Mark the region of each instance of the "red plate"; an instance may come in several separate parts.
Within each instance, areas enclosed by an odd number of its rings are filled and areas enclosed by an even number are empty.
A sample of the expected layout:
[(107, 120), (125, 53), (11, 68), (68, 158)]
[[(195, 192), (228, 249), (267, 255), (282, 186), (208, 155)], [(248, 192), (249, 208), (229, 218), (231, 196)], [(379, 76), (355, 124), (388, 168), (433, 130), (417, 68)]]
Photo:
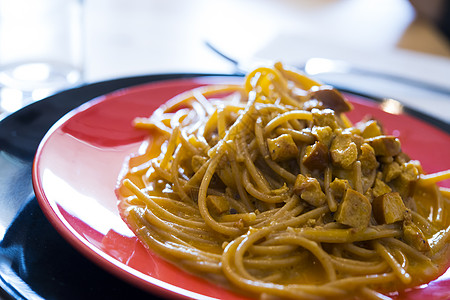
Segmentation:
[[(151, 292), (168, 297), (189, 298), (246, 299), (246, 298), (183, 271), (145, 250), (120, 217), (117, 208), (117, 200), (114, 191), (119, 173), (127, 156), (138, 150), (147, 133), (132, 128), (132, 120), (138, 116), (148, 116), (158, 107), (172, 97), (182, 92), (202, 85), (240, 82), (241, 78), (219, 77), (201, 77), (197, 78), (158, 82), (119, 91), (91, 101), (68, 114), (55, 124), (46, 135), (38, 148), (33, 167), (33, 184), (37, 198), (44, 212), (55, 228), (77, 249), (105, 269), (138, 286)], [(399, 136), (404, 151), (414, 159), (420, 160), (424, 169), (430, 173), (450, 168), (450, 135), (416, 118), (403, 114), (395, 115), (382, 111), (375, 102), (355, 95), (347, 94), (348, 99), (354, 104), (355, 108), (348, 116), (354, 122), (369, 114), (382, 121), (387, 132)], [(427, 285), (402, 293), (398, 299), (415, 299), (429, 297), (443, 299), (450, 296), (450, 269), (443, 276)], [(445, 181), (442, 185), (450, 187), (450, 181)]]

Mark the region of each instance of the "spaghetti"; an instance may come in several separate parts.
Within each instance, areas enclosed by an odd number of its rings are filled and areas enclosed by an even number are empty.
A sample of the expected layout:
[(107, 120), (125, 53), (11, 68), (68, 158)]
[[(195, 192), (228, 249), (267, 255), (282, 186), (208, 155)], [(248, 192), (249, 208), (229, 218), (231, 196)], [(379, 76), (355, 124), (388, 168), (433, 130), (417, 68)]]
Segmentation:
[(411, 160), (403, 153), (398, 139), (385, 134), (377, 121), (368, 119), (352, 125), (345, 115), (353, 106), (338, 92), (278, 63), (272, 68), (258, 68), (248, 74), (243, 85), (211, 86), (202, 87), (180, 94), (163, 105), (148, 118), (136, 118), (135, 127), (151, 131), (145, 154), (130, 158), (127, 172), (118, 189), (121, 215), (145, 246), (191, 272), (202, 274), (254, 296), (311, 299), (359, 296), (374, 299), (386, 299), (386, 293), (422, 284), (435, 278), (445, 270), (449, 260), (450, 221), (448, 191), (437, 186), (435, 182), (450, 178), (450, 172), (424, 175), (419, 162)]

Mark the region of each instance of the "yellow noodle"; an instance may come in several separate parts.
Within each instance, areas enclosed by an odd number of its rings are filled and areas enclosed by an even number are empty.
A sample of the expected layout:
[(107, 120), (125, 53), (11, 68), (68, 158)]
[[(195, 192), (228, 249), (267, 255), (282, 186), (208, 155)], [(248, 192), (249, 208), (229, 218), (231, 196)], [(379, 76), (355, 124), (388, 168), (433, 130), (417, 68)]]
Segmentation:
[(258, 255), (264, 254), (267, 255), (267, 254), (275, 256), (276, 255), (281, 255), (292, 252), (293, 251), (298, 248), (297, 246), (293, 245), (279, 245), (267, 246), (257, 245), (253, 245), (249, 247), (249, 252)]
[(450, 188), (440, 187), (439, 188), (439, 189), (442, 195), (447, 198), (447, 202), (449, 198), (450, 200)]
[(265, 257), (258, 259), (259, 258), (249, 259), (245, 259), (243, 260), (245, 268), (264, 269), (273, 269), (277, 270), (280, 268), (285, 268), (301, 262), (308, 256), (303, 252), (299, 255), (297, 255), (281, 258), (272, 257), (270, 260)]
[(172, 237), (175, 232), (177, 237), (183, 240), (188, 240), (192, 242), (203, 243), (214, 245), (219, 245), (219, 241), (215, 240), (213, 236), (204, 230), (196, 230), (191, 227), (181, 226), (175, 223), (166, 222), (160, 219), (154, 215), (151, 211), (147, 210), (144, 214), (145, 219), (151, 224), (163, 230), (164, 234), (170, 234), (170, 232)]
[(437, 185), (433, 185), (435, 186), (432, 186), (433, 192), (437, 200), (436, 202), (435, 215), (435, 223), (440, 224), (442, 224), (444, 221), (444, 209), (445, 201), (443, 196), (442, 193), (441, 194)]
[(310, 89), (314, 86), (318, 86), (322, 85), (318, 82), (302, 74), (298, 71), (293, 69), (287, 68), (285, 68), (281, 63), (277, 63), (276, 62), (275, 67), (276, 68), (284, 74), (285, 74), (287, 78), (293, 80), (297, 85), (298, 83), (299, 87), (305, 90), (309, 90)]
[(450, 238), (450, 227), (439, 231), (431, 237), (429, 243), (430, 243), (431, 251), (432, 254), (439, 252), (446, 245), (448, 245)]
[(404, 243), (397, 239), (391, 238), (383, 238), (383, 242), (392, 245), (397, 248), (400, 248), (402, 252), (408, 255), (413, 257), (417, 260), (420, 260), (425, 261), (430, 263), (431, 259), (421, 252), (405, 243)]
[(406, 284), (410, 283), (412, 279), (410, 274), (408, 274), (406, 270), (402, 267), (391, 253), (382, 245), (378, 242), (374, 242), (374, 247), (378, 254), (389, 264), (396, 276), (400, 278), (402, 282)]
[(391, 281), (395, 278), (395, 273), (382, 273), (382, 274), (359, 276), (350, 277), (337, 280), (326, 284), (325, 286), (336, 287), (344, 287), (350, 289), (354, 289), (364, 285), (376, 284), (380, 284), (385, 283)]
[(441, 181), (445, 180), (450, 179), (450, 170), (446, 170), (446, 171), (439, 172), (431, 174), (422, 174), (420, 175), (418, 183), (422, 185), (429, 185), (434, 184)]
[(354, 165), (355, 165), (354, 169), (355, 179), (355, 190), (359, 192), (359, 193), (363, 193), (362, 180), (361, 166), (361, 162), (360, 161), (356, 161)]
[(179, 127), (175, 127), (173, 130), (172, 134), (168, 142), (167, 149), (163, 158), (161, 162), (160, 161), (160, 166), (162, 169), (166, 169), (169, 162), (169, 161), (172, 157), (173, 152), (174, 152), (177, 145), (177, 141), (179, 134)]
[(186, 259), (187, 260), (183, 260), (179, 261), (180, 264), (189, 269), (207, 273), (220, 273), (222, 267), (221, 267), (220, 263), (210, 262), (205, 260), (205, 261), (198, 260)]
[(181, 131), (179, 137), (180, 141), (184, 148), (186, 148), (191, 154), (196, 155), (197, 153), (197, 155), (201, 153), (201, 149), (199, 149), (191, 143), (187, 141), (189, 140), (185, 137), (186, 133), (183, 131)]
[(159, 165), (152, 161), (152, 168), (148, 169), (145, 175), (145, 176), (148, 181), (152, 181), (154, 178), (158, 176), (163, 179), (169, 182), (170, 182), (172, 178), (170, 173), (168, 170), (164, 169)]
[(171, 176), (171, 180), (172, 178), (174, 185), (173, 183), (174, 192), (178, 194), (183, 202), (192, 202), (192, 199), (190, 199), (183, 189), (183, 188), (180, 183), (180, 179), (178, 175), (180, 161), (184, 153), (182, 147), (182, 145), (179, 145), (175, 151), (175, 156), (172, 163), (170, 170)]
[(268, 193), (270, 189), (269, 185), (267, 181), (261, 173), (255, 166), (252, 160), (249, 155), (247, 147), (243, 141), (242, 134), (237, 137), (243, 142), (238, 144), (238, 145), (242, 145), (240, 152), (243, 154), (243, 161), (248, 171), (252, 178), (253, 179), (260, 190), (265, 193)]
[[(191, 248), (187, 243), (183, 242), (179, 243), (163, 242), (157, 239), (157, 237), (152, 234), (150, 228), (147, 226), (141, 226), (146, 224), (142, 221), (142, 217), (135, 209), (130, 212), (130, 222), (136, 222), (136, 225), (140, 225), (139, 228), (139, 235), (155, 246), (157, 246), (159, 251), (163, 249), (169, 250), (169, 254), (175, 256), (179, 258), (202, 258), (206, 260), (219, 262), (220, 256), (216, 254), (214, 254), (196, 249)], [(175, 241), (178, 241), (178, 238), (175, 238)]]
[(365, 262), (361, 261), (343, 258), (337, 257), (332, 257), (332, 262), (334, 266), (337, 270), (341, 272), (345, 272), (349, 274), (374, 274), (381, 273), (387, 270), (388, 264), (384, 261)]
[(393, 255), (399, 263), (400, 265), (403, 269), (407, 269), (408, 267), (408, 260), (404, 253), (398, 249), (394, 248), (393, 251)]
[(366, 249), (358, 246), (352, 243), (345, 243), (344, 245), (343, 243), (343, 248), (348, 251), (360, 257), (367, 258), (371, 258), (375, 256), (376, 255), (376, 251), (370, 249)]
[(180, 212), (184, 212), (187, 215), (192, 216), (198, 213), (198, 209), (191, 205), (188, 205), (182, 202), (165, 197), (158, 196), (154, 196), (150, 195), (151, 199), (156, 203), (161, 206), (167, 209)]
[(321, 248), (319, 244), (315, 242), (297, 235), (286, 235), (276, 239), (276, 243), (289, 244), (295, 244), (307, 249), (319, 260), (323, 267), (327, 275), (329, 281), (333, 281), (336, 280), (336, 276), (335, 269), (332, 263), (330, 256)]
[(334, 197), (330, 188), (330, 186), (332, 175), (332, 171), (331, 167), (327, 167), (324, 174), (324, 187), (325, 193), (327, 197), (327, 201), (329, 208), (331, 212), (335, 212), (337, 209), (337, 203)]
[(285, 196), (275, 195), (269, 195), (268, 193), (264, 193), (256, 189), (252, 183), (250, 181), (249, 175), (247, 169), (243, 169), (243, 184), (247, 192), (254, 197), (264, 202), (269, 203), (278, 203), (283, 202), (286, 198)]
[(206, 205), (206, 200), (207, 188), (210, 182), (215, 169), (221, 156), (220, 155), (216, 155), (206, 171), (205, 176), (204, 176), (200, 186), (198, 202), (200, 214), (201, 214), (205, 221), (205, 224), (212, 228), (214, 230), (221, 233), (228, 235), (235, 235), (240, 233), (240, 229), (236, 228), (225, 226), (221, 224), (215, 220), (213, 218), (210, 214)]
[(171, 212), (166, 211), (159, 206), (154, 203), (150, 197), (142, 192), (138, 187), (133, 184), (130, 180), (126, 179), (123, 183), (129, 189), (135, 193), (139, 199), (146, 203), (149, 208), (156, 211), (160, 215), (166, 217), (166, 218), (177, 222), (182, 225), (200, 228), (207, 228), (204, 223), (193, 221), (179, 217), (175, 215)]
[(346, 243), (360, 241), (365, 241), (383, 238), (388, 237), (394, 237), (402, 235), (400, 229), (394, 228), (389, 228), (381, 229), (368, 228), (365, 230), (360, 232), (356, 232), (352, 229), (342, 229), (304, 228), (296, 229), (297, 232), (303, 236), (308, 238), (319, 242), (334, 243)]
[(312, 121), (312, 116), (311, 112), (300, 110), (294, 110), (282, 114), (277, 117), (273, 119), (265, 126), (264, 131), (266, 135), (270, 133), (276, 127), (290, 120), (300, 119)]
[(179, 127), (183, 121), (187, 116), (190, 111), (189, 109), (181, 109), (177, 111), (170, 120), (170, 127), (173, 128)]
[(282, 127), (278, 128), (275, 130), (281, 134), (285, 133), (291, 135), (293, 139), (300, 142), (304, 142), (308, 144), (313, 143), (315, 139), (314, 138), (311, 133), (307, 132), (300, 131), (288, 128), (280, 128)]
[(233, 176), (235, 179), (236, 188), (240, 199), (245, 206), (248, 212), (249, 211), (254, 211), (254, 207), (251, 203), (247, 194), (244, 189), (242, 182), (242, 176), (241, 178), (242, 173), (238, 166), (236, 162), (236, 160), (231, 160), (230, 165), (231, 163), (232, 172)]

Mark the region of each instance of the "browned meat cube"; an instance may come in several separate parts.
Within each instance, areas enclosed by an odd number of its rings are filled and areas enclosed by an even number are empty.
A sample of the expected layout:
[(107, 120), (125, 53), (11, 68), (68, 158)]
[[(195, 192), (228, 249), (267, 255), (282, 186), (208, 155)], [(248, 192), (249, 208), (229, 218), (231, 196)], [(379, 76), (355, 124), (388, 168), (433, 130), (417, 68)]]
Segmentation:
[(430, 246), (427, 239), (426, 238), (421, 230), (413, 223), (409, 221), (405, 221), (403, 225), (403, 238), (407, 244), (408, 243), (411, 246), (422, 252), (426, 252), (430, 250)]
[(301, 174), (299, 174), (296, 179), (293, 190), (296, 194), (300, 196), (303, 200), (316, 207), (323, 205), (326, 201), (326, 196), (321, 189), (320, 185), (316, 178), (310, 177), (305, 176)]
[(346, 225), (353, 227), (359, 230), (366, 228), (369, 224), (372, 208), (370, 201), (366, 197), (360, 193), (354, 190), (349, 188), (346, 192), (343, 199), (339, 205), (337, 210), (335, 214), (335, 220), (340, 223)]
[(384, 166), (383, 169), (383, 174), (386, 182), (390, 182), (392, 180), (396, 178), (400, 175), (402, 171), (401, 166), (395, 161), (391, 163)]
[(350, 188), (350, 184), (349, 184), (348, 180), (336, 178), (330, 183), (330, 188), (333, 194), (336, 198), (342, 199), (347, 189)]
[(327, 126), (322, 127), (320, 126), (314, 126), (311, 131), (311, 132), (316, 138), (319, 141), (328, 147), (330, 146), (333, 135), (333, 131), (331, 127)]
[(331, 144), (330, 151), (331, 157), (333, 164), (339, 167), (345, 168), (350, 168), (356, 160), (358, 155), (357, 145), (352, 141), (352, 135), (349, 133), (343, 133), (337, 135)]
[(332, 128), (333, 129), (335, 129), (339, 127), (336, 119), (334, 111), (330, 109), (325, 109), (321, 110), (317, 109), (311, 109), (314, 125), (324, 127), (324, 126), (328, 126)]
[(382, 135), (382, 130), (379, 125), (377, 121), (373, 120), (368, 120), (367, 122), (359, 123), (356, 125), (361, 131), (361, 136), (366, 139), (376, 137)]
[(411, 162), (405, 163), (401, 166), (402, 171), (400, 176), (404, 177), (407, 180), (412, 181), (416, 181), (418, 178), (420, 172), (419, 171), (416, 164), (412, 161)]
[(380, 156), (394, 156), (400, 153), (401, 151), (401, 147), (400, 142), (396, 137), (392, 136), (388, 136), (382, 135), (383, 136), (379, 136), (367, 139), (366, 142), (373, 147), (375, 151), (375, 155)]
[(390, 192), (377, 197), (373, 200), (372, 204), (373, 214), (376, 221), (380, 224), (390, 224), (404, 219), (404, 215), (406, 211), (406, 208), (402, 199), (399, 193), (395, 192)]
[(345, 128), (344, 133), (351, 133), (352, 140), (356, 145), (358, 149), (364, 144), (365, 140), (365, 139), (358, 134), (356, 132), (356, 134), (350, 130)]
[(376, 197), (380, 196), (387, 193), (391, 192), (392, 190), (388, 185), (381, 180), (382, 178), (382, 174), (383, 173), (379, 172), (375, 181), (373, 188), (372, 187), (373, 196)]
[(376, 178), (377, 170), (379, 164), (376, 158), (374, 150), (369, 144), (365, 143), (361, 145), (360, 150), (359, 160), (361, 163), (361, 168), (362, 178), (361, 178), (363, 190), (365, 192), (371, 187), (372, 187)]
[(310, 97), (318, 100), (323, 103), (327, 107), (333, 109), (337, 113), (352, 111), (353, 107), (349, 101), (347, 101), (341, 93), (332, 87), (327, 85), (323, 85), (321, 86), (314, 86), (309, 92)]
[(313, 170), (317, 169), (318, 170), (324, 170), (328, 165), (329, 160), (328, 157), (328, 148), (324, 144), (319, 141), (318, 141), (313, 145), (311, 145), (307, 147), (306, 152), (303, 158), (303, 163), (308, 169)]
[(298, 154), (298, 148), (293, 140), (291, 135), (284, 134), (272, 139), (267, 139), (267, 143), (272, 160), (277, 161), (283, 161), (292, 158), (296, 157)]
[(413, 187), (419, 176), (419, 171), (414, 163), (410, 162), (401, 165), (401, 173), (396, 178), (392, 180), (390, 184), (395, 191), (399, 192), (401, 196), (405, 198), (411, 195), (413, 191)]
[(409, 156), (403, 152), (399, 153), (395, 158), (395, 161), (401, 165), (410, 161), (411, 160)]
[(369, 145), (369, 144), (366, 143), (362, 144), (360, 148), (361, 152), (359, 159), (361, 162), (361, 167), (363, 172), (372, 170), (377, 168), (379, 165), (376, 158), (374, 149)]

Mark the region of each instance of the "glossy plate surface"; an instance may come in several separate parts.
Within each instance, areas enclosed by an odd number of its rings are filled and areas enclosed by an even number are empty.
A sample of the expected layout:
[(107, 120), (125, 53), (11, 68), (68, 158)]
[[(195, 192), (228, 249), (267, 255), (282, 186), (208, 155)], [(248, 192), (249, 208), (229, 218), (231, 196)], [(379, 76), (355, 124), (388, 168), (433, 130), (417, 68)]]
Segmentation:
[[(219, 77), (199, 77), (177, 80), (161, 81), (118, 91), (96, 99), (81, 106), (68, 114), (55, 124), (46, 135), (38, 148), (33, 167), (33, 183), (37, 199), (47, 217), (60, 234), (65, 238), (79, 251), (110, 272), (150, 292), (168, 297), (193, 298), (244, 299), (244, 297), (182, 271), (144, 249), (121, 219), (116, 206), (117, 200), (114, 191), (120, 171), (127, 156), (138, 151), (140, 145), (146, 136), (146, 132), (137, 130), (132, 127), (132, 120), (138, 116), (148, 116), (160, 105), (181, 92), (206, 84), (240, 82), (241, 78)], [(447, 133), (414, 117), (404, 114), (390, 114), (380, 109), (377, 103), (356, 95), (347, 94), (348, 99), (354, 104), (355, 110), (347, 115), (354, 123), (369, 114), (383, 122), (386, 132), (399, 136), (404, 151), (414, 159), (420, 160), (424, 169), (429, 173), (450, 168), (450, 157), (447, 152), (450, 147), (450, 138)], [(450, 287), (450, 271), (426, 286), (399, 294), (398, 299), (412, 299), (418, 297), (447, 295)], [(448, 180), (442, 184), (450, 188)]]

